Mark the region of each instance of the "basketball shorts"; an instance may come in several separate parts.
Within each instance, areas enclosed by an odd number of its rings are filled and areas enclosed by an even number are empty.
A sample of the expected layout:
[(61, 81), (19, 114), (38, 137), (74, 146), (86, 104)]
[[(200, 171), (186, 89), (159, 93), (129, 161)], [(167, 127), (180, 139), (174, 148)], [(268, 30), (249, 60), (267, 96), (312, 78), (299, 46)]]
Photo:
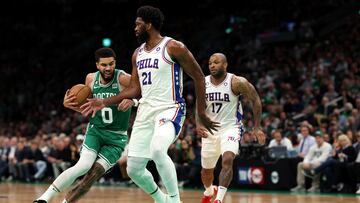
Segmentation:
[(228, 151), (233, 152), (237, 156), (239, 149), (239, 144), (243, 134), (244, 130), (242, 126), (238, 126), (223, 128), (216, 132), (212, 136), (209, 132), (209, 136), (206, 138), (202, 138), (201, 161), (202, 167), (206, 169), (210, 169), (215, 168), (217, 162), (219, 158), (223, 153)]
[(86, 148), (96, 153), (100, 159), (102, 159), (111, 167), (118, 161), (128, 141), (128, 137), (125, 132), (119, 133), (121, 132), (116, 132), (100, 129), (93, 125), (89, 123), (87, 130), (84, 141), (82, 147)]
[(151, 155), (150, 146), (152, 139), (154, 135), (155, 126), (160, 126), (166, 122), (172, 122), (174, 126), (175, 130), (175, 135), (168, 135), (174, 137), (174, 141), (176, 140), (180, 132), (184, 122), (185, 118), (185, 104), (182, 103), (171, 106), (152, 106), (146, 103), (143, 103), (139, 105), (135, 121), (134, 122), (130, 140), (129, 143), (129, 151), (128, 156), (147, 158), (152, 159)]

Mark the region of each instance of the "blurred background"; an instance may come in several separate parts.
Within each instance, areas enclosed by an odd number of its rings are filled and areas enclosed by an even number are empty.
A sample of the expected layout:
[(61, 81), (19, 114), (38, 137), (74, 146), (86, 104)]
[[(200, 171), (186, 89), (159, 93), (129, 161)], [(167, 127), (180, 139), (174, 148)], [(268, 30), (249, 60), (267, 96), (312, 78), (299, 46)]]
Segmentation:
[[(94, 51), (101, 47), (112, 47), (117, 55), (117, 67), (131, 73), (131, 55), (138, 46), (134, 33), (134, 24), (137, 7), (148, 4), (160, 8), (166, 16), (162, 34), (184, 42), (194, 55), (204, 72), (208, 74), (208, 60), (213, 52), (223, 52), (228, 58), (229, 66), (228, 71), (247, 78), (256, 88), (262, 100), (263, 106), (262, 126), (267, 135), (267, 146), (259, 146), (246, 132), (242, 140), (241, 153), (234, 166), (237, 171), (232, 184), (237, 187), (267, 189), (271, 187), (287, 190), (296, 185), (297, 165), (307, 155), (302, 150), (301, 144), (306, 137), (321, 133), (324, 140), (333, 146), (333, 150), (329, 157), (339, 161), (339, 169), (331, 172), (339, 177), (329, 184), (324, 174), (320, 185), (322, 191), (355, 193), (360, 182), (359, 172), (360, 126), (360, 2), (355, 0), (332, 0), (322, 1), (300, 0), (266, 0), (240, 1), (235, 4), (212, 0), (200, 1), (158, 1), (102, 0), (96, 1), (74, 0), (41, 0), (35, 1), (14, 0), (3, 2), (0, 11), (0, 156), (0, 181), (51, 181), (57, 174), (77, 161), (88, 119), (62, 106), (64, 92), (75, 84), (84, 83), (86, 74), (96, 71)], [(184, 90), (188, 111), (187, 119), (180, 138), (168, 151), (176, 164), (180, 187), (202, 187), (199, 177), (201, 140), (196, 134), (193, 114), (195, 98), (191, 79), (185, 77)], [(101, 184), (131, 184), (117, 166), (101, 180)], [(263, 174), (264, 180), (256, 180), (256, 174), (245, 178), (240, 175), (242, 171), (252, 171), (257, 166)], [(251, 108), (245, 106), (244, 124), (248, 130), (253, 126)], [(352, 146), (354, 155), (342, 162), (337, 155)], [(348, 144), (338, 144), (339, 135), (344, 135), (350, 140)], [(31, 163), (43, 160), (45, 166), (41, 168)], [(284, 139), (289, 139), (291, 146), (282, 144)], [(349, 176), (339, 176), (349, 170)], [(274, 150), (270, 148), (281, 146)]]

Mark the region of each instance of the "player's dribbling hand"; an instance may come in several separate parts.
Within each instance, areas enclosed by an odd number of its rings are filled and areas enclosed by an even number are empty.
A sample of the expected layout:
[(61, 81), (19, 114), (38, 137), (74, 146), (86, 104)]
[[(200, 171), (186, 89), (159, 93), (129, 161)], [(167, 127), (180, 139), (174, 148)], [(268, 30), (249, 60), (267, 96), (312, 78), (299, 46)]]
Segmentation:
[(218, 128), (220, 127), (220, 123), (212, 121), (205, 113), (201, 114), (198, 114), (198, 117), (199, 121), (204, 128), (212, 134), (213, 134), (212, 130), (217, 131), (217, 127)]
[(253, 137), (257, 140), (259, 144), (264, 145), (266, 140), (266, 136), (264, 132), (260, 129), (254, 129), (252, 133)]
[(64, 107), (71, 109), (79, 108), (78, 107), (78, 103), (74, 100), (76, 100), (76, 96), (72, 93), (71, 94), (69, 89), (68, 89), (65, 94), (63, 102)]
[(134, 105), (134, 101), (130, 99), (126, 99), (122, 100), (120, 104), (118, 106), (118, 110), (125, 112), (126, 111)]
[(81, 111), (81, 112), (84, 116), (88, 116), (89, 115), (92, 113), (92, 117), (94, 117), (97, 111), (98, 111), (105, 107), (105, 106), (102, 99), (92, 98), (91, 99), (87, 99), (88, 101), (80, 107)]

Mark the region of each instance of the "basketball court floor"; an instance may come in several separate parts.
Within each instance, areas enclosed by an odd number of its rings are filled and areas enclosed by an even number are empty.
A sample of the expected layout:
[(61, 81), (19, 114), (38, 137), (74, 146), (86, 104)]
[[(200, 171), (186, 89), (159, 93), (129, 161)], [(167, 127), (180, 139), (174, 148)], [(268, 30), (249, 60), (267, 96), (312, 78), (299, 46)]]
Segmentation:
[[(360, 203), (360, 196), (352, 195), (317, 194), (311, 194), (299, 193), (295, 194), (287, 192), (261, 191), (232, 191), (227, 193), (224, 203)], [(153, 203), (152, 199), (142, 191), (135, 187), (129, 187), (131, 188), (116, 186), (94, 186), (88, 194), (79, 201), (79, 203)], [(0, 203), (30, 203), (43, 192), (45, 191), (48, 186), (47, 184), (34, 184), (12, 183), (0, 183)], [(199, 203), (203, 192), (199, 190), (186, 190), (181, 190), (181, 195), (183, 203)], [(61, 203), (65, 193), (61, 193), (50, 202), (52, 203)]]

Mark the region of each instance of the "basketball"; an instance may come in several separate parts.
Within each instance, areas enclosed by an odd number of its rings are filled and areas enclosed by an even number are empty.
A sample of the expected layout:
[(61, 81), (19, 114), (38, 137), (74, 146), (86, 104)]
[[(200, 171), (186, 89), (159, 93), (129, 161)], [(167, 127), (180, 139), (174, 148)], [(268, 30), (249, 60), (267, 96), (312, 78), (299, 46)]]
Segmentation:
[(83, 105), (86, 101), (88, 97), (89, 99), (91, 96), (91, 89), (87, 86), (83, 84), (78, 84), (76, 85), (75, 85), (70, 89), (70, 93), (74, 94), (76, 98), (76, 100), (74, 101), (78, 102), (79, 106)]

